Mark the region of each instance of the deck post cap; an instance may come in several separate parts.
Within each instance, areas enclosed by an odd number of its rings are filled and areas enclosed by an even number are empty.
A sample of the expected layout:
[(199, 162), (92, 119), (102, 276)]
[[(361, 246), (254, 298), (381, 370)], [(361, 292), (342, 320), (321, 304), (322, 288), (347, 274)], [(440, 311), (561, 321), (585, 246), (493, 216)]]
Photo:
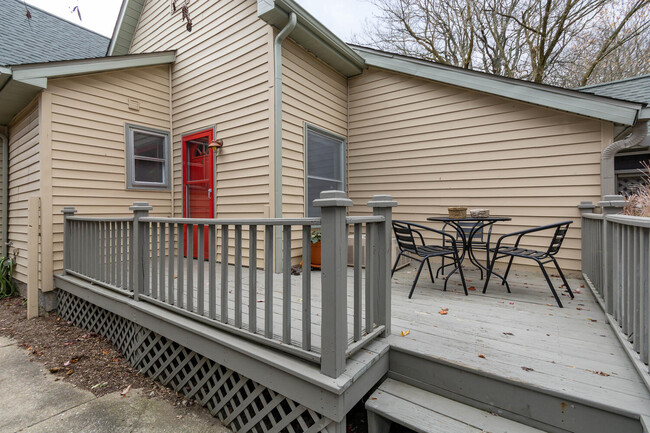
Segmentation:
[(344, 191), (334, 190), (328, 190), (320, 192), (320, 198), (313, 201), (313, 205), (316, 207), (351, 207), (353, 204), (352, 200), (348, 199)]
[(609, 213), (617, 211), (616, 209), (620, 209), (624, 207), (627, 203), (625, 199), (622, 195), (604, 195), (602, 201), (598, 202), (598, 206), (602, 207), (605, 214), (605, 209), (610, 208)]
[(148, 211), (153, 209), (154, 208), (148, 204), (150, 203), (146, 202), (134, 202), (132, 206), (129, 207), (130, 210), (135, 211)]
[(373, 195), (372, 199), (367, 203), (367, 206), (372, 207), (395, 207), (399, 204), (393, 200), (392, 196), (387, 194), (380, 194), (378, 195)]

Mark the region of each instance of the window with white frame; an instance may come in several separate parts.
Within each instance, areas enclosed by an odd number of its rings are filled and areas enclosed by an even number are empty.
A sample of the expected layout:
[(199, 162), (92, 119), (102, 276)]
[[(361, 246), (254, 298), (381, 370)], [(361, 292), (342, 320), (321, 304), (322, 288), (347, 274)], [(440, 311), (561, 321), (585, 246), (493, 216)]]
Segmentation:
[(321, 208), (313, 206), (313, 201), (319, 197), (321, 191), (330, 190), (345, 190), (345, 138), (308, 124), (306, 128), (305, 140), (306, 156), (306, 217), (321, 217)]
[(126, 124), (127, 179), (127, 188), (137, 188), (166, 189), (170, 187), (169, 175), (170, 145), (169, 132), (133, 125)]

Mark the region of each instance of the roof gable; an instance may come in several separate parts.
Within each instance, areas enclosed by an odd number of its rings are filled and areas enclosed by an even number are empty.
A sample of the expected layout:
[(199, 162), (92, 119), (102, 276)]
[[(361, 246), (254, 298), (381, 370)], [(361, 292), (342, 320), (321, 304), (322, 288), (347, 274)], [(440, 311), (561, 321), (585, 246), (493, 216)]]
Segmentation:
[(105, 55), (110, 39), (60, 18), (30, 5), (28, 7), (31, 14), (31, 20), (26, 17), (25, 4), (18, 0), (3, 1), (3, 9), (0, 15), (0, 65), (10, 65), (100, 57)]

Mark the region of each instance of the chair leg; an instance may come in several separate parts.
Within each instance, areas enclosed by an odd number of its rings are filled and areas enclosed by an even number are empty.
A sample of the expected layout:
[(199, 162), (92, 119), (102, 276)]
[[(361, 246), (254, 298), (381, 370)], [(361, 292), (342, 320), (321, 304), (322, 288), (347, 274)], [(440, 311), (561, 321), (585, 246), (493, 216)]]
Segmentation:
[(425, 260), (422, 260), (420, 263), (420, 267), (419, 265), (418, 270), (410, 292), (408, 297), (409, 299), (411, 298), (415, 288), (421, 272), (424, 264)]
[(444, 256), (442, 256), (442, 265), (438, 270), (436, 274), (436, 277), (438, 277), (438, 273), (441, 269), (442, 271), (442, 275), (444, 275), (445, 270), (444, 272), (445, 265)]
[(574, 295), (562, 271), (556, 259), (552, 256), (551, 257), (551, 258), (565, 286), (568, 291), (569, 294), (572, 299), (574, 298)]
[(482, 293), (485, 294), (486, 292), (489, 281), (492, 274), (493, 269), (497, 255), (496, 253), (495, 253), (492, 258), (491, 262), (488, 263), (488, 269), (486, 275), (485, 281)]
[(541, 262), (537, 262), (539, 264), (543, 274), (551, 290), (553, 295), (555, 298), (557, 303), (560, 308), (564, 308), (559, 297), (550, 279), (546, 270)]
[(436, 283), (435, 282), (432, 270), (430, 263), (429, 258), (426, 259), (428, 267), (428, 268), (430, 275), (432, 283)]
[(400, 258), (402, 254), (401, 250), (400, 253), (398, 255), (394, 265), (391, 272), (391, 277), (393, 276), (394, 272), (395, 272)]
[[(462, 266), (459, 266), (459, 273), (463, 287), (465, 295), (468, 296), (468, 291), (467, 287), (466, 282), (462, 268)], [(454, 256), (455, 260), (458, 261), (459, 259), (457, 253), (455, 253)]]
[(511, 256), (503, 278), (502, 285), (504, 285), (506, 281), (514, 259), (514, 256)]

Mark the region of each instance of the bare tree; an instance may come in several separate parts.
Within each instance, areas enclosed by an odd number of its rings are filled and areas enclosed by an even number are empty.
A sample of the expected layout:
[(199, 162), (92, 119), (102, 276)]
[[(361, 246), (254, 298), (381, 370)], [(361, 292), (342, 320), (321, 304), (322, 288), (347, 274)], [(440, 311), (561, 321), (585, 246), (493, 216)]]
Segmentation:
[[(650, 0), (370, 0), (380, 11), (377, 24), (366, 32), (367, 38), (361, 41), (380, 48), (443, 63), (532, 81), (566, 85), (577, 85), (589, 82), (591, 77), (599, 77), (614, 66), (617, 53), (626, 48), (640, 54), (647, 52), (648, 32), (650, 25)], [(647, 63), (647, 56), (636, 60)]]

